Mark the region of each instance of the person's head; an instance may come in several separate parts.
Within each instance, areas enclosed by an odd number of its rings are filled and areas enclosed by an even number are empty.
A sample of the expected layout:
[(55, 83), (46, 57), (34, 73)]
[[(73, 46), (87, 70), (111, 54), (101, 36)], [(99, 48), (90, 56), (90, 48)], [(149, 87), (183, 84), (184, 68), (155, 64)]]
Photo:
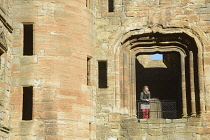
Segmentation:
[(143, 89), (144, 94), (145, 93), (149, 93), (149, 87), (148, 86), (144, 86)]

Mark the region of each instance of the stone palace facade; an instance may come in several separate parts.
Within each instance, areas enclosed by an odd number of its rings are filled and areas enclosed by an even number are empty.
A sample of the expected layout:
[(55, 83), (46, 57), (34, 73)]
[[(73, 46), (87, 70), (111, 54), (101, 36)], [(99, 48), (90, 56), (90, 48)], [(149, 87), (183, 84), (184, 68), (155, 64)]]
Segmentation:
[[(210, 140), (210, 0), (0, 0), (0, 140)], [(140, 93), (144, 85), (148, 85), (151, 92), (152, 99), (149, 119), (141, 119), (141, 111), (139, 107)], [(163, 57), (159, 60), (152, 60), (151, 55), (158, 54)]]

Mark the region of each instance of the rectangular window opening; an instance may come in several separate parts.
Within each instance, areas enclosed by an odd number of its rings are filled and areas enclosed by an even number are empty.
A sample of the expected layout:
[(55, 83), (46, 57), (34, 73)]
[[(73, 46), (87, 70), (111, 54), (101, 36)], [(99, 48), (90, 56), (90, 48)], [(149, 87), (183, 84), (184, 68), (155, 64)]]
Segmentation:
[(114, 12), (114, 0), (108, 0), (108, 12)]
[(91, 64), (91, 58), (89, 57), (87, 57), (87, 85), (91, 85), (90, 82), (91, 84), (90, 79), (92, 78), (90, 78)]
[(23, 41), (24, 39), (23, 44), (23, 55), (33, 55), (33, 24), (24, 24), (24, 34), (23, 36), (24, 38)]
[(23, 101), (22, 120), (32, 120), (33, 106), (33, 87), (23, 87)]
[(98, 87), (101, 88), (107, 88), (107, 61), (99, 61), (98, 64)]

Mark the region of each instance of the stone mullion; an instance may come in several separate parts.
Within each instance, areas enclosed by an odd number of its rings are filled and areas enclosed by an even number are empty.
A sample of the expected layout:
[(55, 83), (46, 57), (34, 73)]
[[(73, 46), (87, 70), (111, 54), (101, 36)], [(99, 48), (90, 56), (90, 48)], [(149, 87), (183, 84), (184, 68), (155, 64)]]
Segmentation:
[(204, 80), (202, 65), (203, 67), (202, 55), (200, 52), (198, 55), (198, 69), (199, 83), (199, 87), (200, 101), (200, 114), (201, 116), (204, 112), (205, 114), (206, 108), (205, 110), (206, 103), (205, 98), (206, 100), (204, 89), (204, 81), (202, 80)]
[(191, 98), (191, 107), (192, 109), (191, 116), (196, 116), (196, 111), (195, 96), (195, 90), (194, 75), (194, 60), (193, 53), (191, 50), (189, 53), (189, 59), (190, 63), (189, 61), (190, 67), (189, 65), (190, 69), (190, 84)]
[(132, 116), (136, 116), (136, 90), (135, 92), (136, 86), (136, 77), (135, 79), (136, 75), (135, 70), (136, 70), (135, 65), (135, 57), (136, 59), (135, 54), (134, 52), (131, 52), (131, 68), (130, 66), (131, 70), (131, 114)]
[[(123, 60), (122, 65), (122, 77), (121, 78), (123, 79), (119, 79), (122, 81), (122, 88), (120, 88), (120, 94), (121, 94), (120, 98), (121, 104), (120, 108), (123, 109), (124, 109), (125, 100), (124, 99), (124, 87), (125, 83), (124, 85), (125, 82), (124, 77), (125, 79), (124, 75), (125, 77), (125, 65), (124, 67), (125, 59), (124, 61), (125, 57), (124, 59), (124, 53), (122, 53), (122, 62)], [(124, 113), (124, 110), (123, 111)]]
[(129, 75), (128, 77), (129, 71), (129, 54), (126, 54), (126, 50), (125, 53), (123, 55), (123, 89), (122, 93), (123, 107), (124, 113), (128, 113), (127, 110), (128, 112), (127, 108), (129, 107), (129, 96), (128, 94), (129, 90), (129, 86), (127, 86), (129, 83)]
[(186, 92), (186, 79), (185, 75), (186, 77), (185, 72), (185, 58), (184, 54), (181, 54), (181, 71), (182, 85), (182, 104), (183, 112), (182, 116), (183, 118), (187, 117), (187, 107)]
[(130, 112), (130, 108), (131, 104), (130, 105), (131, 95), (130, 96), (131, 92), (130, 90), (131, 88), (130, 84), (131, 86), (131, 78), (130, 63), (130, 53), (128, 50), (127, 59), (126, 57), (127, 61), (126, 67), (127, 69), (125, 77), (127, 77), (126, 84), (124, 85), (127, 90), (125, 91), (128, 91), (124, 93), (126, 96), (125, 95), (126, 99), (125, 97), (126, 103), (126, 110), (127, 112), (125, 113), (129, 113)]
[[(115, 95), (117, 100), (115, 102), (117, 106), (117, 108), (121, 108), (122, 110), (124, 102), (122, 99), (124, 86), (123, 88), (123, 86), (124, 80), (123, 82), (124, 74), (124, 55), (123, 50), (120, 54), (120, 55), (118, 59), (122, 61), (119, 61), (119, 75), (117, 76), (117, 74), (116, 72), (116, 76), (117, 78), (118, 76), (119, 77), (119, 81), (115, 81), (119, 84), (116, 84), (120, 87), (116, 90), (116, 95)], [(117, 59), (116, 60), (117, 62)]]
[(129, 54), (129, 60), (128, 58), (129, 66), (128, 64), (129, 70), (129, 82), (127, 86), (129, 87), (128, 93), (129, 95), (128, 105), (130, 106), (128, 106), (129, 110), (129, 114), (132, 115), (132, 106), (133, 108), (132, 103), (132, 75), (133, 77), (132, 72), (132, 55), (130, 51)]

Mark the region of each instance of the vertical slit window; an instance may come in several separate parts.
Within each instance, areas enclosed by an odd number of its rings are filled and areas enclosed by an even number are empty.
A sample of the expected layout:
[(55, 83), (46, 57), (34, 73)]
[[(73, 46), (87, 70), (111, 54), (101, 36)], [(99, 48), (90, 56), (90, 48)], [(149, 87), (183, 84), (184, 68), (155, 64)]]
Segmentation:
[(88, 57), (87, 60), (87, 85), (90, 85), (90, 75), (91, 67), (90, 69), (91, 65), (91, 58)]
[(101, 88), (107, 88), (107, 61), (99, 61), (98, 64), (98, 87)]
[(114, 0), (108, 0), (108, 12), (114, 12)]
[(22, 120), (32, 120), (33, 106), (33, 87), (23, 87), (23, 101)]
[(24, 43), (23, 48), (23, 55), (33, 55), (33, 24), (25, 24), (24, 27), (24, 37), (23, 41), (24, 39), (23, 45)]

